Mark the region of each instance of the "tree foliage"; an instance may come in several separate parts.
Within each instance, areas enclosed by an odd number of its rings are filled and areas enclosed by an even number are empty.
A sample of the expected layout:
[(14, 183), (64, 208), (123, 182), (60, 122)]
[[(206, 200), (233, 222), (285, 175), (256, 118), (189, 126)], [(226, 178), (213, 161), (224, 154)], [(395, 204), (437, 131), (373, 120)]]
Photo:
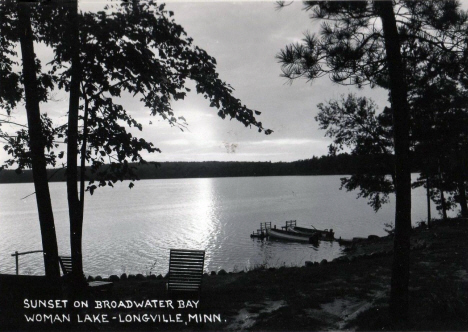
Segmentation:
[[(78, 274), (82, 271), (81, 258), (81, 237), (83, 217), (84, 184), (78, 199), (76, 183), (80, 178), (77, 171), (77, 153), (81, 154), (81, 178), (83, 182), (86, 163), (97, 173), (98, 185), (91, 180), (87, 189), (92, 193), (99, 186), (113, 185), (116, 181), (125, 179), (138, 180), (133, 163), (145, 163), (144, 153), (161, 152), (154, 144), (134, 135), (135, 129), (141, 131), (144, 127), (135, 119), (137, 112), (127, 110), (121, 101), (125, 97), (137, 98), (150, 115), (159, 116), (166, 122), (183, 130), (187, 125), (183, 116), (176, 115), (171, 106), (172, 102), (185, 98), (190, 89), (187, 82), (194, 81), (196, 93), (202, 94), (210, 106), (218, 109), (218, 117), (236, 119), (247, 127), (255, 127), (259, 132), (272, 133), (255, 118), (260, 112), (250, 109), (233, 96), (233, 88), (221, 80), (216, 70), (216, 60), (199, 47), (195, 46), (182, 27), (174, 21), (172, 12), (165, 9), (165, 5), (150, 0), (145, 2), (133, 1), (131, 5), (110, 3), (100, 12), (77, 12), (77, 2), (43, 2), (35, 4), (31, 21), (35, 42), (45, 44), (53, 53), (53, 59), (43, 68), (37, 60), (36, 67), (41, 102), (47, 102), (53, 90), (64, 91), (70, 95), (67, 125), (54, 128), (47, 116), (41, 121), (45, 147), (48, 141), (51, 148), (59, 148), (58, 139), (67, 144), (67, 181), (71, 231), (72, 255), (74, 270)], [(3, 54), (8, 56), (2, 61), (1, 72), (0, 104), (11, 110), (24, 98), (20, 83), (24, 77), (14, 71), (18, 63), (15, 45), (18, 41), (17, 18), (14, 11), (15, 2), (2, 3), (2, 24), (7, 26), (7, 34), (2, 36), (1, 46)], [(31, 142), (26, 132), (18, 132), (15, 140), (9, 140), (7, 149), (13, 158), (8, 162), (11, 166), (16, 160), (20, 169), (29, 165), (28, 150)], [(64, 156), (64, 150), (56, 154), (51, 150), (49, 161), (51, 165)], [(7, 95), (8, 89), (12, 89), (15, 93)], [(100, 167), (107, 162), (110, 167)]]
[(351, 176), (341, 179), (341, 187), (349, 191), (359, 189), (358, 197), (367, 198), (375, 211), (379, 210), (384, 203), (388, 202), (390, 193), (394, 192), (394, 185), (392, 179), (394, 175), (394, 170), (389, 162), (393, 153), (393, 147), (390, 110), (386, 108), (382, 113), (376, 115), (377, 107), (373, 100), (362, 97), (357, 97), (353, 94), (349, 94), (346, 98), (342, 96), (340, 100), (331, 100), (325, 104), (321, 103), (317, 106), (320, 112), (314, 119), (319, 122), (319, 128), (326, 131), (325, 135), (333, 139), (333, 143), (330, 147), (330, 152), (334, 154), (339, 151), (350, 149), (352, 154), (358, 156), (372, 156), (368, 163), (360, 165)]
[[(458, 82), (451, 88), (458, 91), (466, 80), (467, 70), (467, 16), (456, 1), (395, 1), (395, 10), (408, 91), (411, 122), (411, 136), (412, 146), (421, 146), (422, 136), (431, 137), (436, 146), (432, 145), (432, 149), (447, 151), (447, 145), (455, 146), (453, 139), (445, 145), (440, 144), (440, 134), (431, 130), (428, 123), (429, 119), (438, 120), (434, 119), (434, 110), (447, 108), (447, 97), (438, 98), (441, 92), (436, 91), (437, 82)], [(278, 55), (285, 77), (291, 80), (302, 77), (311, 80), (326, 76), (338, 84), (389, 88), (388, 65), (384, 37), (378, 11), (374, 7), (373, 3), (361, 1), (335, 2), (331, 1), (323, 2), (308, 1), (303, 8), (311, 13), (311, 19), (323, 19), (320, 34), (305, 33), (304, 41), (286, 46)], [(375, 153), (370, 145), (374, 144), (378, 148), (382, 141), (378, 136), (370, 136), (367, 141), (362, 141), (362, 135), (367, 135), (369, 131), (356, 121), (354, 129), (351, 123), (342, 122), (336, 124), (339, 129), (327, 131), (327, 135), (336, 139), (334, 148), (339, 147), (340, 141), (346, 140), (347, 146), (362, 150), (355, 153)], [(369, 197), (366, 187), (370, 187), (369, 180), (373, 175), (354, 177), (349, 188), (360, 189), (360, 196)], [(387, 109), (388, 119), (381, 124), (379, 130), (391, 133), (391, 109)], [(383, 197), (388, 188), (388, 181), (382, 181)], [(440, 120), (439, 129), (445, 127)], [(343, 105), (342, 111), (348, 107), (341, 101)], [(429, 156), (428, 163), (435, 160)], [(371, 198), (370, 205), (376, 207)], [(393, 145), (390, 139), (387, 144)], [(374, 189), (379, 189), (377, 183)], [(337, 111), (336, 118), (340, 119)], [(432, 157), (436, 150), (432, 150)], [(452, 98), (456, 98), (452, 92)]]
[(414, 86), (410, 78), (413, 69), (424, 70), (431, 61), (436, 61), (452, 76), (458, 75), (453, 68), (466, 72), (466, 14), (459, 10), (459, 4), (455, 1), (401, 1), (305, 1), (305, 10), (311, 11), (311, 19), (323, 19), (319, 35), (307, 33), (302, 42), (289, 45), (281, 51), (278, 57), (281, 63), (284, 77), (292, 80), (303, 77), (312, 80), (328, 75), (333, 82), (360, 87), (364, 85), (377, 86), (389, 89), (393, 121), (392, 126), (393, 134), (396, 201), (395, 224), (395, 252), (392, 271), (390, 311), (395, 320), (404, 320), (408, 314), (409, 297), (408, 293), (411, 220), (410, 109), (408, 101), (408, 91)]
[[(413, 186), (427, 185), (427, 178), (435, 190), (431, 190), (432, 196), (436, 202), (439, 210), (449, 210), (455, 207), (457, 202), (461, 208), (462, 215), (466, 216), (466, 180), (467, 176), (465, 171), (467, 157), (466, 153), (468, 133), (468, 96), (467, 91), (460, 82), (444, 75), (439, 75), (431, 80), (427, 85), (414, 91), (411, 101), (413, 117), (413, 133), (414, 147), (422, 172), (420, 178)], [(448, 196), (444, 201), (441, 191), (447, 192)]]
[[(38, 211), (42, 242), (44, 263), (46, 277), (55, 280), (59, 278), (58, 251), (54, 220), (46, 170), (47, 161), (44, 150), (48, 144), (44, 134), (44, 130), (40, 124), (44, 122), (40, 110), (40, 103), (45, 97), (47, 88), (51, 86), (51, 82), (48, 77), (40, 74), (40, 63), (35, 55), (34, 36), (31, 20), (31, 9), (29, 3), (12, 3), (8, 2), (0, 4), (0, 21), (6, 32), (2, 37), (0, 44), (2, 55), (0, 62), (0, 81), (2, 81), (0, 88), (0, 106), (5, 108), (7, 115), (10, 115), (12, 108), (18, 103), (20, 98), (24, 98), (26, 111), (28, 132), (20, 131), (16, 138), (2, 133), (3, 138), (15, 148), (6, 147), (9, 153), (14, 154), (24, 146), (21, 139), (27, 139), (29, 155), (21, 152), (22, 157), (29, 157), (32, 170)], [(12, 73), (11, 71), (16, 63), (10, 57), (16, 55), (12, 42), (8, 40), (8, 36), (20, 46), (22, 64), (20, 73)], [(14, 84), (6, 88), (5, 84)], [(10, 91), (12, 95), (4, 95)]]
[[(268, 134), (272, 132), (254, 117), (261, 113), (250, 109), (233, 96), (233, 88), (221, 80), (216, 70), (216, 60), (198, 47), (193, 45), (193, 40), (187, 36), (183, 28), (174, 21), (172, 12), (166, 10), (164, 6), (152, 1), (136, 3), (137, 8), (130, 4), (110, 5), (100, 12), (81, 12), (79, 19), (80, 49), (80, 62), (82, 67), (81, 94), (82, 98), (80, 119), (82, 119), (86, 102), (88, 107), (87, 130), (88, 148), (86, 152), (86, 160), (97, 169), (106, 162), (113, 163), (115, 174), (102, 174), (103, 179), (114, 180), (131, 175), (129, 166), (124, 160), (144, 162), (141, 152), (160, 152), (153, 144), (130, 133), (128, 128), (136, 128), (141, 131), (144, 127), (119, 102), (121, 96), (132, 96), (139, 99), (151, 115), (157, 115), (172, 125), (184, 130), (186, 123), (184, 117), (175, 115), (170, 102), (185, 98), (190, 89), (187, 85), (188, 80), (194, 81), (196, 92), (203, 95), (211, 107), (217, 108), (219, 117), (235, 119), (249, 127), (254, 127)], [(53, 49), (54, 57), (45, 71), (38, 67), (42, 83), (42, 102), (46, 101), (52, 89), (70, 90), (70, 47), (66, 32), (66, 23), (67, 7), (42, 3), (37, 5), (33, 19), (33, 27), (36, 38)], [(17, 64), (14, 51), (14, 36), (7, 36), (5, 45), (8, 63)], [(2, 87), (8, 75), (20, 78), (19, 74), (2, 65)], [(20, 92), (20, 85), (10, 78), (5, 86)], [(14, 103), (8, 101), (3, 93), (1, 101), (14, 107)], [(58, 138), (66, 137), (66, 127), (60, 127), (63, 131)], [(11, 25), (16, 24), (14, 14), (10, 17)], [(16, 94), (15, 102), (21, 101), (21, 94)], [(79, 136), (80, 142), (84, 136), (82, 131)]]
[[(304, 10), (309, 11), (312, 19), (322, 19), (320, 34), (305, 33), (303, 41), (287, 45), (277, 56), (282, 64), (283, 76), (289, 79), (305, 78), (311, 80), (327, 75), (332, 81), (340, 84), (361, 86), (368, 85), (389, 88), (388, 67), (384, 36), (379, 14), (372, 1), (304, 1)], [(394, 2), (402, 57), (408, 70), (407, 82), (411, 91), (411, 74), (416, 68), (427, 70), (428, 63), (435, 63), (439, 65), (431, 69), (434, 74), (438, 67), (452, 68), (451, 75), (459, 75), (467, 70), (466, 55), (466, 13), (460, 10), (458, 1), (407, 1), (399, 0)]]

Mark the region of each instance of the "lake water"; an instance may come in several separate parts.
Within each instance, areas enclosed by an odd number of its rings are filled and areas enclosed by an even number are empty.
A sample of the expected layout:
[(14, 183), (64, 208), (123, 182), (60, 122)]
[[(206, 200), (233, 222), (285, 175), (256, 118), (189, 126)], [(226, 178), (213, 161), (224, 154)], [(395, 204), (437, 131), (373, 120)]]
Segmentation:
[[(317, 229), (333, 228), (336, 237), (349, 238), (372, 234), (385, 235), (384, 224), (394, 221), (394, 199), (375, 214), (365, 199), (356, 199), (356, 193), (339, 190), (341, 176), (286, 176), (280, 177), (218, 178), (147, 180), (137, 182), (134, 188), (128, 189), (128, 183), (118, 183), (115, 188), (100, 188), (91, 196), (86, 194), (83, 242), (84, 270), (87, 275), (106, 275), (126, 273), (167, 274), (169, 248), (206, 249), (205, 271), (224, 269), (228, 271), (252, 268), (256, 265), (280, 266), (302, 265), (306, 260), (317, 261), (338, 257), (342, 252), (338, 243), (322, 241), (318, 247), (306, 244), (251, 239), (248, 234), (259, 228), (259, 222), (271, 222), (279, 227), (283, 226), (286, 220), (297, 220), (298, 227), (314, 225)], [(35, 197), (22, 198), (34, 192), (33, 184), (0, 184), (0, 273), (15, 273), (15, 259), (10, 255), (16, 251), (22, 252), (42, 249)], [(60, 255), (69, 255), (69, 230), (65, 183), (50, 183)], [(41, 254), (20, 255), (20, 274), (43, 274), (43, 263)], [(412, 216), (414, 223), (426, 218), (426, 197), (423, 189), (413, 190)], [(432, 216), (438, 215), (433, 207)]]

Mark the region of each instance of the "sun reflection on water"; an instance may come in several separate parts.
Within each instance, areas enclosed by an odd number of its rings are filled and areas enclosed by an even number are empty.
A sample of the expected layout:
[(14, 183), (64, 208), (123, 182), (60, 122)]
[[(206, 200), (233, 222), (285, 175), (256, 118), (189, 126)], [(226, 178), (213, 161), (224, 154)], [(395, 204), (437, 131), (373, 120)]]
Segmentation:
[(209, 178), (204, 178), (192, 183), (198, 188), (195, 188), (196, 195), (192, 199), (190, 206), (193, 210), (191, 211), (192, 219), (190, 222), (190, 232), (186, 233), (190, 238), (195, 250), (196, 249), (206, 250), (205, 266), (209, 265), (211, 259), (210, 248), (216, 243), (219, 232), (219, 221), (216, 209), (216, 197), (213, 186), (213, 179)]

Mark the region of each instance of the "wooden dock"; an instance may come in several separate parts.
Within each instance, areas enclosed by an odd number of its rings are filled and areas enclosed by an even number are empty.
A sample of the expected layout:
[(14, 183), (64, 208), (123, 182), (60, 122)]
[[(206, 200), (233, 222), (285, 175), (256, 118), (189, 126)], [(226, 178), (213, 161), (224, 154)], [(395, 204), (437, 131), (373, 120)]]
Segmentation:
[(271, 229), (271, 222), (263, 222), (265, 223), (260, 223), (260, 229), (258, 229), (251, 234), (250, 237), (253, 238), (258, 238), (263, 239), (267, 237), (268, 236), (267, 231), (267, 229)]

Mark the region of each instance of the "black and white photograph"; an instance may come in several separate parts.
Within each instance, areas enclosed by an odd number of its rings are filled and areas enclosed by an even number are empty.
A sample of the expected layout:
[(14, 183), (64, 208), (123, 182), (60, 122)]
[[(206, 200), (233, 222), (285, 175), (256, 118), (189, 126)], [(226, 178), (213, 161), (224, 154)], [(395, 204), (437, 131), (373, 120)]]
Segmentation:
[(40, 0), (34, 1), (0, 0), (0, 331), (382, 331), (468, 331), (468, 2), (457, 0), (359, 0), (355, 1), (187, 0)]

